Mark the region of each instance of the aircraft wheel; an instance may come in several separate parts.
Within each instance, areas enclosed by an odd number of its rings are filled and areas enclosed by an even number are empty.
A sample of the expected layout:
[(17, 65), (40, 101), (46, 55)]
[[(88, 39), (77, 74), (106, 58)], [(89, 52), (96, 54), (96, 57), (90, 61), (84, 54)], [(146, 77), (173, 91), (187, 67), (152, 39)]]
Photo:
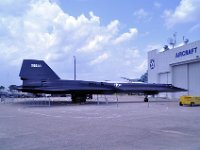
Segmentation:
[(81, 94), (75, 95), (77, 94), (73, 94), (71, 95), (72, 103), (85, 103), (86, 101), (86, 95), (85, 94)]
[(194, 102), (191, 102), (190, 105), (191, 107), (194, 106)]
[(146, 96), (144, 99), (144, 102), (148, 102), (148, 98)]

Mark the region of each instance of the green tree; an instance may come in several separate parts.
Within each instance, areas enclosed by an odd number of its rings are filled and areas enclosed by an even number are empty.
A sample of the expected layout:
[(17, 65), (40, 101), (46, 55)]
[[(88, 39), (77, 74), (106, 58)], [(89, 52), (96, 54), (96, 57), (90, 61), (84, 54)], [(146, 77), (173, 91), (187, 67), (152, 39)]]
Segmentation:
[(148, 72), (147, 71), (140, 77), (140, 81), (147, 83), (148, 81)]
[(15, 91), (17, 86), (15, 85), (11, 85), (10, 84), (9, 89), (11, 92)]
[(0, 91), (2, 91), (6, 88), (4, 86), (0, 86)]

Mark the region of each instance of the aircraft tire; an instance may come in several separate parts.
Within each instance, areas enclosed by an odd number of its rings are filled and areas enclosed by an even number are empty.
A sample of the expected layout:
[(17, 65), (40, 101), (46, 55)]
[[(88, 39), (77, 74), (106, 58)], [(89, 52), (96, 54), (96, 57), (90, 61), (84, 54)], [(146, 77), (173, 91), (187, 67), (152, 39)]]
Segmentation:
[(194, 101), (193, 103), (192, 101), (190, 104), (191, 107), (195, 105)]
[(144, 102), (148, 102), (148, 98), (146, 96), (144, 99)]
[(71, 95), (72, 103), (85, 103), (86, 101), (86, 94), (73, 94)]

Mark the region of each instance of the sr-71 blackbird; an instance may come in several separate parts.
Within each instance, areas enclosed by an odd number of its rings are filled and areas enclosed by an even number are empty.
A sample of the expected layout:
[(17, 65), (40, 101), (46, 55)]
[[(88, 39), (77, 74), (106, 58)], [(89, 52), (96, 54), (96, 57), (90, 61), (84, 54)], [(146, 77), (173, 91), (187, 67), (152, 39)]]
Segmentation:
[[(87, 95), (98, 94), (105, 94), (126, 93), (144, 93), (145, 95), (153, 95), (157, 94), (160, 92), (174, 92), (185, 91), (185, 89), (180, 88), (176, 87), (171, 84), (160, 84), (138, 83), (119, 83), (97, 82), (93, 81), (73, 80), (64, 80), (60, 79), (58, 75), (42, 60), (30, 60), (28, 59), (23, 61), (21, 69), (19, 76), (23, 82), (23, 85), (18, 87), (18, 90), (21, 90), (23, 92), (37, 93), (58, 94), (71, 94), (71, 98), (73, 103), (82, 102), (86, 102)], [(148, 101), (148, 100), (147, 96), (146, 96), (144, 101)]]

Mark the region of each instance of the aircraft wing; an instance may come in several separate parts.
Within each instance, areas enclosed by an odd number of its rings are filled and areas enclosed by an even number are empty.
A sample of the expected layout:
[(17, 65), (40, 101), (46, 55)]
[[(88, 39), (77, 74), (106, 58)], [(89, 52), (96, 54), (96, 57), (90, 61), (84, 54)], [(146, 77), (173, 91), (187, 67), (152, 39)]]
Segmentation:
[(106, 83), (113, 84), (115, 88), (116, 93), (131, 93), (129, 92), (134, 93), (151, 93), (168, 92), (175, 92), (188, 91), (186, 90), (185, 89), (176, 87), (171, 84), (158, 84), (152, 83), (136, 82), (128, 83), (130, 82), (124, 82), (106, 81)]
[(125, 84), (120, 84), (116, 85), (116, 88), (118, 92), (125, 93), (142, 93), (151, 94), (149, 95), (154, 94), (158, 94), (160, 92), (174, 92), (187, 91), (187, 90), (180, 88), (174, 86), (170, 84), (154, 84), (140, 83), (136, 84), (138, 83), (131, 83), (124, 85)]

